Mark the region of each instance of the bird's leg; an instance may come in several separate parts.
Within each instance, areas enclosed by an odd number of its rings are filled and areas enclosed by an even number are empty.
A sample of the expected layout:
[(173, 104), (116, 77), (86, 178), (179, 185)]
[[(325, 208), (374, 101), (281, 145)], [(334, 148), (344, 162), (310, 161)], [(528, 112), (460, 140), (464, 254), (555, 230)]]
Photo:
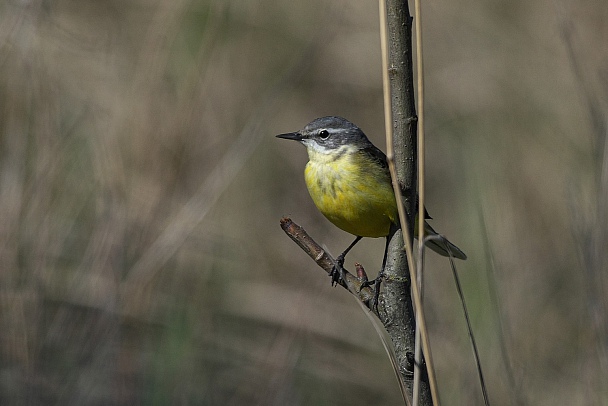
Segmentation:
[(374, 295), (369, 306), (370, 309), (378, 314), (378, 307), (380, 290), (380, 286), (382, 281), (384, 277), (384, 273), (387, 257), (388, 251), (389, 239), (387, 236), (386, 242), (382, 265), (381, 269), (376, 278), (370, 281), (366, 281), (362, 283), (361, 288), (370, 286), (374, 284)]
[(330, 274), (332, 287), (333, 286), (340, 282), (339, 281), (343, 280), (343, 271), (344, 273), (343, 266), (346, 254), (363, 238), (361, 236), (357, 236), (355, 240), (336, 258), (336, 262), (332, 269)]

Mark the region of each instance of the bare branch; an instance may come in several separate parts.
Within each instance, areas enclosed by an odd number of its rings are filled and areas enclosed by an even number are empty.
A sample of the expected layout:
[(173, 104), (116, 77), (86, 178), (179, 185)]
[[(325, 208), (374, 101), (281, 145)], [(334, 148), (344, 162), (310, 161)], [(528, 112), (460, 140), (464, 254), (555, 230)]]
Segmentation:
[[(280, 224), (285, 233), (329, 275), (331, 273), (335, 263), (335, 259), (316, 242), (308, 234), (305, 230), (290, 219), (285, 217), (280, 220)], [(346, 289), (352, 294), (358, 298), (369, 308), (368, 302), (374, 297), (373, 289), (369, 287), (365, 287), (361, 288), (362, 284), (367, 281), (367, 277), (363, 268), (360, 264), (356, 264), (357, 272), (357, 277), (344, 269), (344, 280), (338, 282), (338, 284)]]

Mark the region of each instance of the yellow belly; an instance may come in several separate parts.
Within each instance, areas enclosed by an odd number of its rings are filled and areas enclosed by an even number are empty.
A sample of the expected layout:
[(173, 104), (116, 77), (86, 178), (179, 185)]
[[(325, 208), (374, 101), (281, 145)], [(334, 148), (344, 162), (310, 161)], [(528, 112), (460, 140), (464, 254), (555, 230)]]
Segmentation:
[(345, 231), (357, 236), (368, 237), (382, 237), (388, 235), (391, 223), (395, 222), (398, 216), (394, 195), (388, 172), (370, 162), (364, 161), (358, 153), (350, 154), (346, 153), (334, 161), (324, 162), (309, 161), (305, 170), (305, 180), (310, 194), (315, 204), (322, 214), (335, 225)]

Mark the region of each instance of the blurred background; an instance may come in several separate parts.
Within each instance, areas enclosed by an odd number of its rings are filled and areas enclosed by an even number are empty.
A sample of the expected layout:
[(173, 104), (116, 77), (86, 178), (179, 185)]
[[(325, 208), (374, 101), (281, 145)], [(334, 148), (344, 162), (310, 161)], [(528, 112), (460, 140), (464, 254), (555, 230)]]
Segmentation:
[[(302, 180), (306, 156), (303, 146), (274, 138), (275, 134), (297, 130), (319, 115), (341, 115), (357, 123), (379, 147), (384, 147), (378, 16), (376, 1), (180, 0), (132, 1), (4, 0), (0, 7), (0, 405), (122, 405), (147, 404), (264, 405), (400, 405), (400, 394), (385, 352), (369, 320), (347, 292), (330, 286), (328, 277), (279, 229), (279, 218), (289, 215), (335, 255), (351, 241), (351, 236), (335, 228), (316, 211)], [(479, 2), (461, 0), (423, 3), (427, 98), (427, 205), (435, 227), (466, 252), (470, 259), (458, 264), (493, 405), (608, 404), (608, 252), (608, 24), (608, 9), (603, 0)], [(426, 261), (425, 300), (440, 394), (444, 405), (480, 405), (481, 395), (462, 314), (448, 263), (430, 252)], [(364, 239), (348, 257), (347, 269), (359, 260), (373, 277), (382, 262), (383, 239)]]

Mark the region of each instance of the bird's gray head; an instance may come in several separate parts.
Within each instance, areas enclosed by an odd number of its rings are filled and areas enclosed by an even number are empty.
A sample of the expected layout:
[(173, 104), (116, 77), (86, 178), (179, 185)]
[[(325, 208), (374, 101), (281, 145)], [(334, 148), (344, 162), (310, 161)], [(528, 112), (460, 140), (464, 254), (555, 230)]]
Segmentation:
[(309, 150), (313, 149), (319, 152), (326, 153), (338, 151), (343, 147), (351, 147), (357, 149), (362, 149), (368, 147), (371, 143), (361, 129), (351, 122), (341, 117), (333, 116), (326, 116), (314, 120), (305, 126), (302, 130), (295, 132), (277, 135), (277, 137), (299, 141), (305, 145)]

